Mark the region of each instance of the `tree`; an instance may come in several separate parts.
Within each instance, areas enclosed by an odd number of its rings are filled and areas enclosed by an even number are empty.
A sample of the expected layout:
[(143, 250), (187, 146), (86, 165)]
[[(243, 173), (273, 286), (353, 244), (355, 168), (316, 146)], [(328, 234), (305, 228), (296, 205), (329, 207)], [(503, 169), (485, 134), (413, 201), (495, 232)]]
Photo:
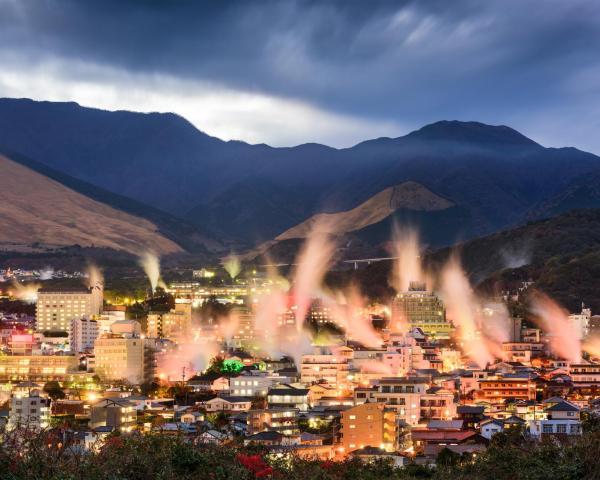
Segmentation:
[(50, 398), (55, 401), (57, 400), (64, 399), (66, 396), (65, 392), (62, 389), (58, 381), (48, 381), (44, 386), (43, 390), (47, 393)]

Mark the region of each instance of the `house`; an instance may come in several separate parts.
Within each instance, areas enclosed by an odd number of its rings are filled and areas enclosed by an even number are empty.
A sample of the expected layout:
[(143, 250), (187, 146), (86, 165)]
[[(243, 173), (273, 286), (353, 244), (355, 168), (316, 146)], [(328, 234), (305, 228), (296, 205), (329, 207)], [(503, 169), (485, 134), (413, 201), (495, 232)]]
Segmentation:
[(480, 426), (480, 430), (481, 436), (489, 440), (490, 440), (492, 436), (496, 434), (504, 431), (504, 421), (499, 419), (486, 419), (481, 422)]
[(481, 405), (458, 405), (457, 408), (457, 415), (459, 419), (463, 420), (465, 428), (470, 429), (474, 429), (478, 427), (481, 422), (485, 419), (485, 406)]
[(187, 386), (194, 392), (220, 392), (229, 391), (230, 387), (230, 382), (229, 378), (216, 372), (210, 372), (205, 374), (193, 377), (187, 382)]
[(169, 422), (157, 426), (153, 428), (153, 431), (163, 434), (180, 435), (180, 434), (193, 435), (197, 434), (197, 429), (195, 424), (190, 424), (182, 422)]
[(370, 446), (366, 446), (351, 453), (352, 456), (361, 460), (367, 463), (382, 460), (388, 461), (395, 467), (402, 467), (408, 463), (408, 459), (396, 452), (389, 452), (381, 448)]
[[(423, 453), (426, 457), (434, 459), (442, 449), (448, 448), (458, 453), (471, 452), (471, 453), (485, 450), (488, 441), (475, 431), (467, 430), (458, 430), (454, 429), (450, 430), (443, 429), (413, 428), (411, 432), (414, 447), (416, 452)], [(462, 446), (461, 448), (452, 448)]]
[(98, 451), (103, 444), (107, 436), (113, 432), (114, 428), (110, 426), (101, 426), (84, 433), (83, 443), (85, 450), (90, 451)]
[(295, 408), (301, 411), (308, 411), (308, 401), (310, 390), (303, 388), (299, 388), (289, 384), (282, 384), (269, 389), (267, 396), (267, 400), (269, 408), (280, 407), (291, 408)]
[(251, 444), (267, 446), (294, 445), (301, 445), (301, 439), (300, 435), (287, 436), (275, 431), (264, 431), (253, 435), (248, 436), (244, 441), (244, 445), (251, 445)]
[(245, 397), (224, 396), (220, 397), (216, 397), (207, 401), (197, 403), (198, 407), (204, 408), (208, 412), (237, 412), (250, 410), (252, 404), (251, 399)]
[(546, 408), (545, 412), (548, 418), (544, 420), (532, 420), (529, 424), (529, 429), (532, 436), (540, 438), (544, 435), (561, 435), (565, 436), (572, 435), (581, 435), (582, 431), (580, 416), (580, 409), (568, 401), (563, 401)]
[(196, 423), (204, 421), (205, 417), (204, 413), (197, 411), (188, 411), (180, 415), (180, 421), (181, 423), (192, 424), (196, 424)]
[(278, 432), (287, 435), (291, 435), (298, 432), (298, 410), (294, 408), (279, 407), (279, 408), (260, 409), (250, 410), (247, 417), (248, 434), (253, 434), (268, 430)]
[(126, 432), (130, 431), (134, 428), (137, 419), (137, 415), (135, 407), (135, 403), (123, 398), (105, 398), (90, 407), (90, 420), (89, 424), (92, 429), (103, 426), (112, 427), (121, 431)]
[(228, 441), (228, 436), (225, 434), (216, 430), (209, 430), (199, 435), (195, 440), (195, 443), (202, 444), (222, 444)]

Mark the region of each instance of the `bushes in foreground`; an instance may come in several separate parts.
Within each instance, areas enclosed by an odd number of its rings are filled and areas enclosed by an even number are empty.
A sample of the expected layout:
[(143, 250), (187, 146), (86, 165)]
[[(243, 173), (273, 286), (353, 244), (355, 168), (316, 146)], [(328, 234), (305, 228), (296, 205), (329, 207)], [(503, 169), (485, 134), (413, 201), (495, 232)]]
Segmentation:
[(540, 480), (600, 479), (600, 429), (591, 429), (582, 436), (564, 441), (553, 439), (536, 442), (519, 432), (497, 434), (486, 451), (474, 457), (470, 455), (462, 457), (445, 451), (440, 455), (437, 468), (412, 465), (402, 468), (395, 468), (384, 461), (365, 464), (355, 459), (339, 462), (306, 460), (294, 457), (272, 459), (261, 449), (233, 446), (197, 446), (180, 437), (154, 434), (136, 434), (110, 437), (99, 451), (86, 453), (74, 446), (64, 446), (60, 435), (53, 431), (31, 436), (25, 432), (5, 437), (0, 445), (0, 480), (83, 479), (95, 480), (140, 479), (179, 479), (241, 480), (259, 478), (278, 478), (288, 480), (366, 480), (411, 479)]

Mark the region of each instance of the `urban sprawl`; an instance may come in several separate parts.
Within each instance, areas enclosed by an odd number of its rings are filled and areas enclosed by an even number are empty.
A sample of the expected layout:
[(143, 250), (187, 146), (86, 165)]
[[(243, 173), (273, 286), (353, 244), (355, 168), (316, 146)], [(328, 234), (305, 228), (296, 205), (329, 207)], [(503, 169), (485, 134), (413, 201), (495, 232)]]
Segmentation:
[[(241, 281), (235, 268), (228, 284), (210, 285), (211, 270), (197, 270), (193, 280), (160, 286), (151, 278), (154, 291), (161, 290), (175, 301), (170, 311), (150, 312), (142, 322), (130, 318), (127, 305), (110, 304), (104, 299), (103, 282), (100, 276), (87, 276), (89, 286), (78, 288), (39, 287), (31, 295), (36, 304), (35, 317), (3, 313), (0, 332), (0, 432), (48, 430), (60, 426), (64, 440), (84, 450), (98, 450), (111, 434), (129, 435), (140, 432), (182, 436), (196, 444), (261, 445), (271, 452), (324, 460), (385, 458), (399, 466), (412, 462), (432, 464), (444, 448), (462, 455), (482, 453), (496, 433), (519, 427), (533, 439), (582, 435), (582, 418), (600, 410), (600, 347), (593, 339), (600, 333), (600, 319), (587, 308), (569, 315), (543, 294), (536, 295), (533, 310), (541, 321), (535, 326), (508, 312), (506, 304), (533, 287), (525, 282), (517, 292), (506, 292), (491, 300), (481, 301), (472, 290), (464, 273), (452, 263), (434, 282), (414, 262), (400, 261), (395, 295), (390, 305), (367, 304), (354, 289), (335, 293), (320, 287), (326, 262), (300, 262), (290, 283), (272, 272)], [(210, 301), (222, 305), (225, 314), (198, 321), (194, 312)]]

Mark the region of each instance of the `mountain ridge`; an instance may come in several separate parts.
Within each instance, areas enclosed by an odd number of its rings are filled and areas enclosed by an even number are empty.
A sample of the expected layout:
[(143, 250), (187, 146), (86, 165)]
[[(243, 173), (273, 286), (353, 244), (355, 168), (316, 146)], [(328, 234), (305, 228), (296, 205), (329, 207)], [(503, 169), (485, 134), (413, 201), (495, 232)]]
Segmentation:
[[(416, 182), (455, 203), (463, 238), (474, 238), (526, 221), (532, 208), (559, 194), (576, 178), (600, 171), (600, 157), (574, 149), (547, 149), (508, 126), (491, 126), (478, 122), (445, 121), (435, 122), (401, 137), (366, 141), (343, 150), (312, 143), (280, 148), (237, 141), (226, 142), (207, 135), (178, 115), (101, 111), (64, 103), (6, 100), (0, 100), (0, 144), (77, 179), (174, 215), (204, 231), (217, 232), (221, 240), (232, 246), (249, 247), (271, 239), (316, 214), (349, 210), (389, 187), (408, 181)], [(450, 243), (455, 240), (456, 231), (438, 232), (437, 244)]]

